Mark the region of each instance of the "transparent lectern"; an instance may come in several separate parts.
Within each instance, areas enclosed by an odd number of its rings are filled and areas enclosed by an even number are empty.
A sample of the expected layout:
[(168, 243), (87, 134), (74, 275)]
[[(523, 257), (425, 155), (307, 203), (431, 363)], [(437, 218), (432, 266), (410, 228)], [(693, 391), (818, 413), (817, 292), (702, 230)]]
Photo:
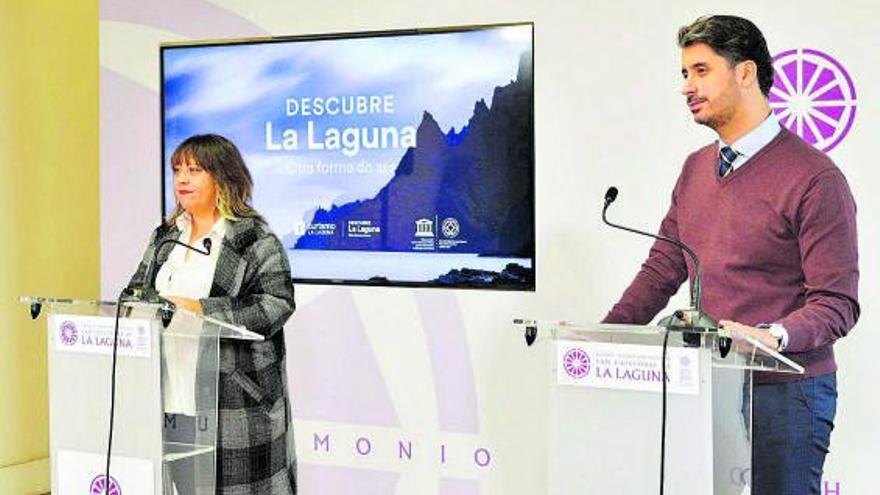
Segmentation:
[[(44, 312), (47, 317), (48, 345), (51, 486), (53, 494), (199, 494), (215, 494), (215, 448), (217, 440), (217, 407), (219, 339), (262, 340), (261, 336), (245, 329), (179, 309), (174, 310), (155, 304), (125, 302), (118, 308), (115, 302), (23, 297), (19, 301), (30, 305), (32, 318)], [(109, 481), (105, 473), (111, 402), (112, 358), (117, 308), (119, 313), (112, 450)]]
[(659, 492), (661, 465), (661, 437), (664, 408), (661, 391), (666, 381), (664, 468), (664, 492), (677, 495), (740, 495), (750, 493), (752, 372), (758, 371), (780, 373), (803, 373), (803, 367), (752, 339), (737, 339), (728, 347), (725, 334), (668, 332), (665, 375), (661, 366), (666, 329), (661, 327), (613, 325), (579, 325), (562, 322), (515, 320), (518, 327), (524, 329), (527, 341), (546, 364), (548, 393), (547, 430), (548, 494), (604, 493), (641, 495)]

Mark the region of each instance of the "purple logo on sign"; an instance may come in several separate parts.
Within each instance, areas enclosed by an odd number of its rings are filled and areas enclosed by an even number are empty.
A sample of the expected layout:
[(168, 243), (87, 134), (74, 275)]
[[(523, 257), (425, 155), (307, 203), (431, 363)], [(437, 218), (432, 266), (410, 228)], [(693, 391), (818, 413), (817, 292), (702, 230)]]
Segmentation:
[(589, 373), (590, 367), (590, 359), (586, 352), (579, 348), (573, 348), (566, 352), (563, 357), (563, 366), (567, 374), (572, 377), (578, 379), (585, 377)]
[(73, 322), (69, 321), (64, 321), (60, 327), (60, 336), (61, 340), (64, 345), (72, 345), (76, 343), (78, 335), (77, 329)]
[(106, 476), (102, 474), (97, 476), (92, 480), (89, 491), (90, 495), (105, 495), (106, 492), (109, 495), (121, 495), (121, 489), (116, 479), (111, 476), (109, 490), (106, 490)]
[(856, 93), (851, 77), (839, 62), (821, 51), (810, 49), (794, 49), (778, 53), (773, 59), (775, 78), (769, 97), (771, 107), (781, 123), (791, 131), (824, 152), (830, 151), (847, 135), (854, 121), (856, 110)]

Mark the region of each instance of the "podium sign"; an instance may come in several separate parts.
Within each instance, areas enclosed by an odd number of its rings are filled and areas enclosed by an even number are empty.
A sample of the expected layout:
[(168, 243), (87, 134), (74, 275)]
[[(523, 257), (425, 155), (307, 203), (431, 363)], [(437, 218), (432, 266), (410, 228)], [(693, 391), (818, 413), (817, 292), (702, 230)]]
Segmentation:
[[(662, 391), (663, 369), (661, 365), (661, 348), (656, 346), (631, 344), (614, 344), (598, 342), (570, 341), (557, 341), (557, 382), (561, 385), (566, 385), (613, 389), (649, 391), (658, 393)], [(666, 370), (666, 378), (668, 393), (699, 395), (699, 357), (697, 349), (675, 347), (668, 350)]]

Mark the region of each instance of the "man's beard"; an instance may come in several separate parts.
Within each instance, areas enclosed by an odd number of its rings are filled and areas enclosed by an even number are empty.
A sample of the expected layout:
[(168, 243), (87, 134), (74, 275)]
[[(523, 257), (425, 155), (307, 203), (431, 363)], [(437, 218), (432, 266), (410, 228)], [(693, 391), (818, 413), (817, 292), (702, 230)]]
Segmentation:
[(736, 111), (732, 107), (728, 107), (723, 110), (715, 113), (704, 118), (700, 118), (699, 116), (694, 116), (694, 122), (701, 124), (716, 131), (721, 128), (730, 123)]
[(721, 107), (721, 109), (702, 118), (698, 115), (694, 115), (694, 121), (699, 124), (707, 126), (716, 131), (731, 122), (735, 116), (736, 110), (736, 106), (728, 103), (727, 99), (720, 99), (716, 101)]

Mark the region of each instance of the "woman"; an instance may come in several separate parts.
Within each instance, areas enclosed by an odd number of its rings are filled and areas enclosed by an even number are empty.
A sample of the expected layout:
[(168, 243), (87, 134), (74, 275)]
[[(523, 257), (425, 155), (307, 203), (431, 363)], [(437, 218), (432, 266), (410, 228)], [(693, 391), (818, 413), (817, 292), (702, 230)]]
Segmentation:
[[(287, 256), (281, 244), (258, 213), (250, 206), (252, 179), (238, 149), (224, 137), (210, 134), (192, 136), (178, 146), (171, 158), (177, 207), (165, 223), (156, 229), (129, 287), (155, 287), (163, 297), (188, 310), (244, 327), (266, 337), (260, 342), (220, 340), (219, 410), (216, 463), (217, 473), (217, 493), (296, 494), (296, 464), (286, 380), (283, 326), (294, 311), (294, 290)], [(205, 238), (212, 239), (211, 255), (205, 256), (167, 242), (157, 254), (156, 247), (165, 240), (175, 239), (201, 249)]]

